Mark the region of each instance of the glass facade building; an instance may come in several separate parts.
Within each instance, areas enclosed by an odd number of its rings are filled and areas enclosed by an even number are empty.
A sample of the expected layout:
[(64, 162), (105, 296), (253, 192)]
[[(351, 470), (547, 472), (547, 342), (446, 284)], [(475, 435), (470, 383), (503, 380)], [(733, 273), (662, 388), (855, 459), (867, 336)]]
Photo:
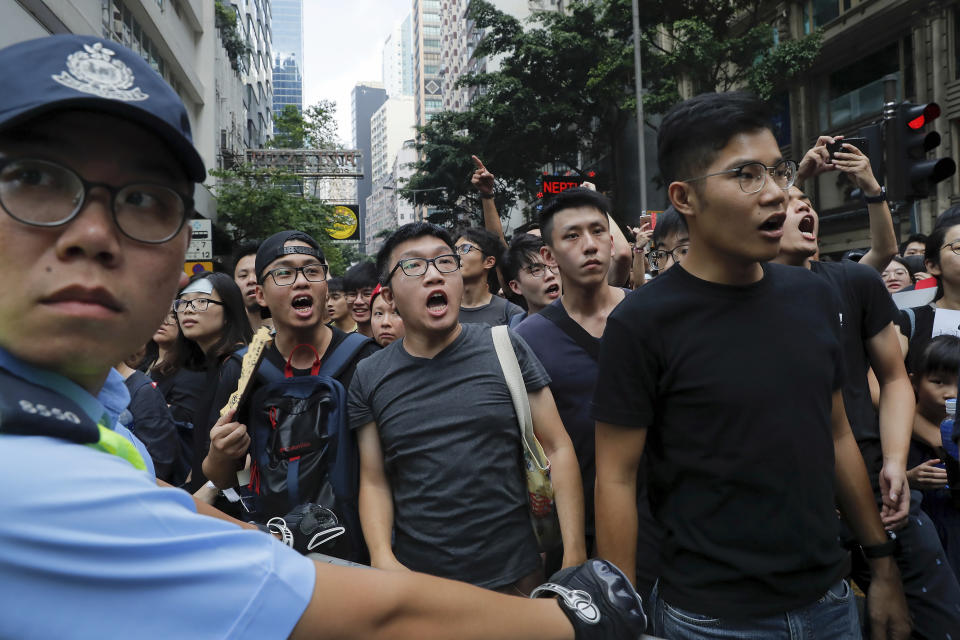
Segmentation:
[(273, 111), (278, 114), (288, 104), (295, 105), (299, 112), (303, 110), (303, 13), (302, 0), (272, 0), (272, 41), (274, 57), (273, 64)]

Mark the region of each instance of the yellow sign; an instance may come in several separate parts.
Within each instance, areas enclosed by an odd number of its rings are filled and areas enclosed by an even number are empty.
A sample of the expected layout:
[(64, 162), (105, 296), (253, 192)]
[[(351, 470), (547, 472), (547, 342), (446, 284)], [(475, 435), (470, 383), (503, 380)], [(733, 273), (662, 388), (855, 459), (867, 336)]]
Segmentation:
[(204, 271), (213, 272), (213, 263), (209, 261), (194, 261), (190, 262), (185, 262), (184, 267), (184, 271), (189, 277)]
[(355, 235), (358, 225), (358, 219), (357, 214), (349, 207), (341, 205), (334, 207), (335, 222), (327, 231), (331, 238), (339, 240), (343, 240), (348, 239)]

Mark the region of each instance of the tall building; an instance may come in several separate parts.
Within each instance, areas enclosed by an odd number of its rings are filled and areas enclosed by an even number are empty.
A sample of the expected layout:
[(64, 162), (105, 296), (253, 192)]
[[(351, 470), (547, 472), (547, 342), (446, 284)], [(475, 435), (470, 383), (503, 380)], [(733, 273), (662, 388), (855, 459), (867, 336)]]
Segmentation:
[[(186, 106), (195, 145), (208, 169), (222, 166), (223, 151), (242, 146), (247, 110), (241, 101), (244, 93), (239, 72), (233, 70), (216, 23), (214, 3), (203, 0), (73, 0), (67, 2), (48, 0), (15, 0), (0, 3), (0, 47), (41, 36), (63, 33), (95, 35), (120, 43), (140, 53), (175, 90)], [(208, 218), (216, 219), (216, 203), (207, 185), (198, 185), (194, 194), (197, 212)]]
[(360, 215), (360, 242), (362, 251), (366, 241), (365, 229), (366, 199), (371, 193), (372, 188), (371, 135), (371, 119), (374, 114), (386, 100), (386, 93), (381, 82), (361, 82), (356, 84), (351, 94), (352, 148), (360, 150), (363, 157), (363, 178), (357, 181), (357, 199)]
[(374, 253), (379, 246), (378, 234), (397, 226), (397, 220), (394, 202), (398, 184), (394, 170), (397, 156), (405, 143), (414, 137), (414, 100), (411, 95), (397, 98), (389, 98), (374, 114), (371, 119), (371, 191), (365, 203), (367, 249), (368, 253)]
[(244, 85), (243, 100), (247, 113), (244, 143), (248, 148), (263, 148), (272, 135), (273, 129), (273, 89), (271, 63), (272, 44), (271, 35), (271, 0), (231, 0), (232, 7), (237, 17), (237, 29), (242, 34), (250, 52), (249, 56), (242, 57), (239, 61), (239, 73)]
[(303, 108), (303, 13), (302, 0), (272, 0), (273, 54), (273, 84), (274, 88), (273, 101), (273, 112), (281, 112), (286, 104), (293, 104), (301, 113)]
[(413, 0), (413, 69), (416, 124), (422, 127), (433, 114), (441, 111), (443, 107), (441, 69), (441, 31), (442, 15), (441, 0)]
[(382, 57), (382, 67), (383, 83), (388, 97), (413, 96), (414, 92), (412, 14), (408, 14), (403, 20), (396, 25), (384, 43)]

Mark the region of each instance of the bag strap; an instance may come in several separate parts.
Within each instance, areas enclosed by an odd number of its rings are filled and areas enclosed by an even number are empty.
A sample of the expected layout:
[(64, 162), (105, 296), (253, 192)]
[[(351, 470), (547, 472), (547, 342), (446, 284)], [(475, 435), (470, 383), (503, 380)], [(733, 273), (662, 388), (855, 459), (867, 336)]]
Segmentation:
[(311, 345), (307, 343), (302, 343), (295, 346), (288, 357), (284, 366), (284, 375), (286, 378), (290, 378), (294, 377), (293, 368), (291, 364), (292, 358), (295, 353), (302, 348), (308, 349), (314, 353), (315, 359), (311, 367), (310, 375), (315, 376), (319, 373), (321, 366), (321, 361), (320, 356), (316, 349)]
[(350, 333), (334, 350), (327, 358), (319, 370), (319, 375), (324, 375), (335, 378), (342, 373), (361, 349), (370, 342), (372, 342), (372, 339), (359, 333)]
[(516, 413), (520, 428), (524, 448), (529, 456), (541, 470), (549, 469), (549, 463), (541, 446), (533, 433), (533, 423), (528, 396), (519, 363), (509, 335), (508, 327), (502, 325), (491, 328), (491, 332), (495, 348)]
[(551, 304), (542, 309), (539, 313), (551, 321), (579, 346), (595, 361), (599, 361), (600, 344), (598, 339), (591, 335), (556, 304)]
[(916, 316), (915, 311), (911, 308), (907, 308), (904, 310), (908, 318), (910, 325), (909, 335), (909, 339), (912, 340), (914, 336), (916, 324)]

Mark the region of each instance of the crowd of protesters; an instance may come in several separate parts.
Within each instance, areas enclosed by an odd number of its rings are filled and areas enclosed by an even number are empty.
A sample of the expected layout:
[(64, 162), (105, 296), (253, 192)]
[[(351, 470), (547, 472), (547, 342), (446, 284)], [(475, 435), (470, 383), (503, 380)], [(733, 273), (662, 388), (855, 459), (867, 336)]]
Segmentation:
[[(388, 236), (375, 259), (333, 274), (315, 237), (289, 229), (236, 249), (229, 272), (181, 273), (194, 185), (205, 178), (181, 102), (137, 54), (97, 38), (55, 35), (0, 50), (0, 65), (25, 71), (0, 83), (0, 257), (11, 283), (0, 292), (0, 514), (0, 638), (121, 636), (421, 638), (678, 638), (960, 638), (960, 469), (953, 421), (960, 363), (960, 336), (941, 328), (960, 317), (960, 209), (943, 212), (931, 232), (898, 244), (883, 188), (861, 150), (825, 134), (798, 160), (782, 157), (765, 105), (745, 93), (703, 94), (680, 103), (665, 116), (658, 134), (659, 167), (671, 206), (628, 229), (605, 196), (588, 183), (545, 200), (535, 220), (507, 238), (494, 203), (495, 175), (475, 156), (472, 183), (481, 197), (483, 224), (451, 231), (423, 221), (404, 225)], [(820, 260), (818, 214), (804, 186), (823, 172), (842, 172), (864, 196), (873, 243), (857, 260)], [(539, 450), (549, 463), (549, 500), (532, 490)]]

